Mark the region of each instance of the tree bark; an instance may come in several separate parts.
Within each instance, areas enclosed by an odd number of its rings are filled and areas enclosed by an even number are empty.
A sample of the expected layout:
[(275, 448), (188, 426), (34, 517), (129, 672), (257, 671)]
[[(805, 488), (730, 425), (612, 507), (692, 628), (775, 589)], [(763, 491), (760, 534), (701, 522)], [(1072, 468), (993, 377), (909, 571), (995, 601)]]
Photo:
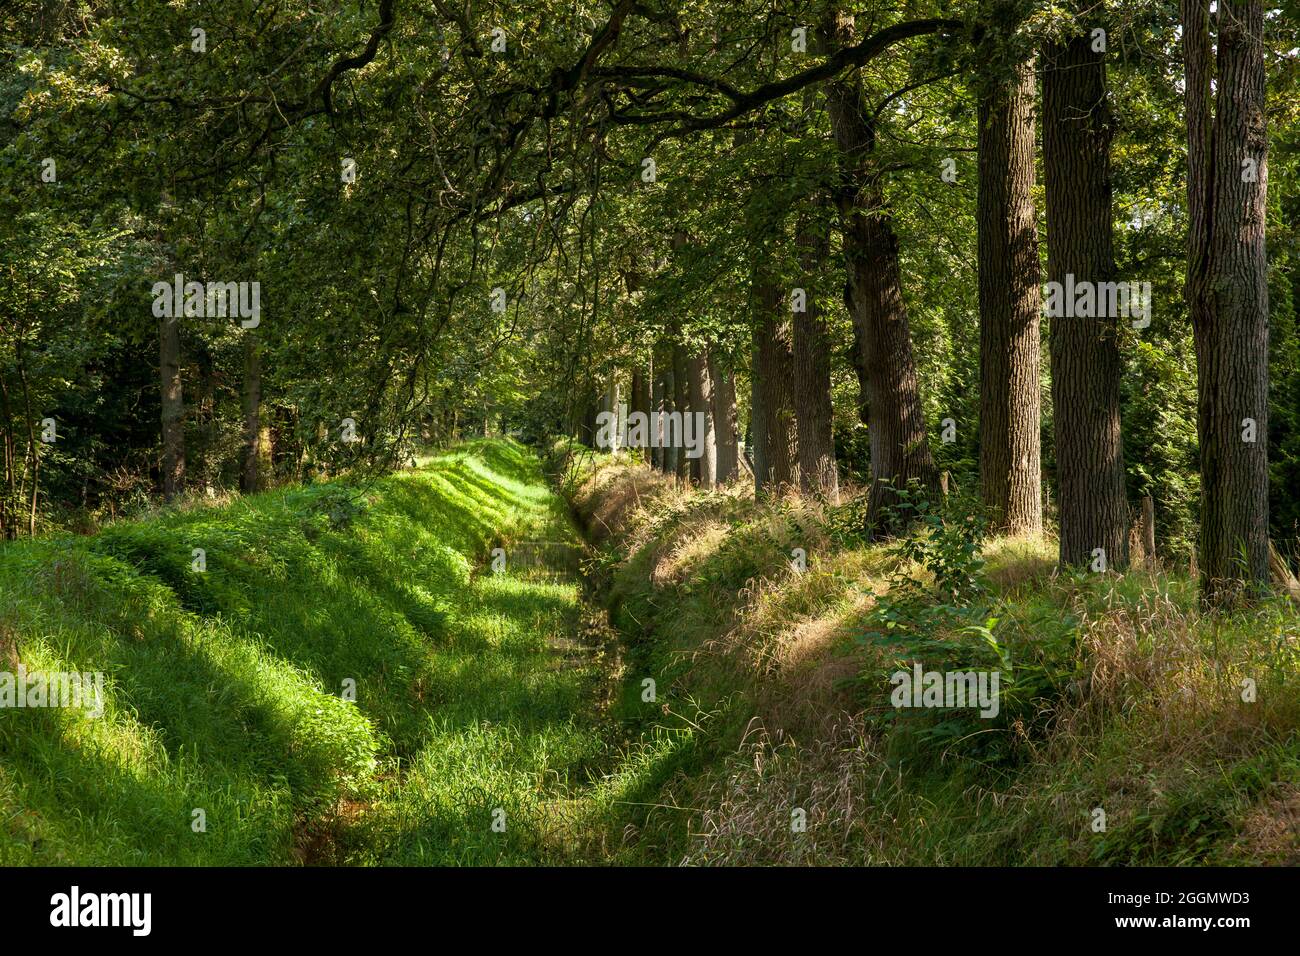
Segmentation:
[(798, 437), (792, 389), (793, 377), (792, 330), (788, 301), (774, 281), (764, 277), (759, 280), (754, 299), (756, 313), (753, 325), (753, 341), (755, 365), (752, 389), (761, 396), (754, 401), (758, 415), (755, 420), (756, 443), (761, 450), (761, 462), (756, 462), (755, 473), (756, 493), (778, 493), (799, 486)]
[[(746, 450), (749, 456), (756, 494), (762, 494), (767, 469), (766, 462), (764, 419), (764, 411), (762, 401), (762, 390), (759, 386), (760, 355), (758, 345), (757, 316), (757, 305), (755, 305), (755, 327), (750, 353), (750, 409), (747, 433)], [(756, 289), (754, 295), (756, 304), (758, 293)]]
[(736, 480), (739, 475), (739, 457), (736, 398), (734, 376), (730, 369), (724, 369), (714, 350), (709, 350), (708, 371), (712, 385), (713, 410), (716, 439), (716, 480), (720, 486)]
[(802, 218), (798, 226), (798, 240), (805, 293), (805, 309), (792, 315), (792, 339), (793, 395), (797, 425), (799, 476), (801, 491), (823, 496), (834, 502), (838, 502), (838, 478), (833, 436), (833, 408), (831, 390), (831, 355), (830, 338), (814, 286), (829, 252), (829, 236), (814, 217), (810, 215)]
[(29, 537), (34, 537), (36, 533), (36, 526), (39, 480), (39, 446), (35, 432), (35, 420), (31, 410), (30, 396), (23, 345), (21, 337), (15, 346), (28, 435), (28, 447), (30, 451), (32, 480), (28, 528)]
[[(656, 470), (663, 470), (664, 455), (661, 420), (657, 414), (650, 421), (650, 465)], [(651, 407), (653, 413), (662, 413), (665, 409), (665, 388), (663, 374), (658, 374), (653, 379), (651, 394)]]
[(702, 488), (711, 489), (716, 485), (717, 459), (713, 401), (713, 390), (708, 368), (708, 349), (702, 349), (686, 361), (690, 383), (691, 409), (697, 421), (702, 421), (704, 426), (703, 436), (697, 435), (697, 440), (702, 439), (702, 454), (692, 461), (692, 478)]
[(980, 314), (980, 450), (981, 498), (993, 515), (993, 531), (1037, 535), (1042, 531), (1040, 352), (1040, 272), (1033, 192), (1035, 179), (1034, 72), (1032, 61), (1017, 65), (1012, 79), (990, 80), (990, 90), (981, 100), (978, 112), (978, 286)]
[[(600, 409), (600, 399), (589, 397), (586, 401), (581, 423), (579, 439), (584, 446), (592, 449), (596, 449), (596, 438), (598, 430), (598, 416)], [(456, 440), (456, 427), (453, 423), (452, 434), (452, 440)]]
[(675, 367), (675, 354), (670, 342), (663, 345), (664, 360), (661, 364), (663, 371), (663, 407), (665, 417), (662, 423), (661, 440), (664, 444), (661, 463), (662, 471), (668, 475), (677, 475), (681, 454), (677, 445), (669, 441), (671, 434), (667, 416), (681, 410), (677, 403), (678, 388)]
[[(1119, 316), (1073, 317), (1063, 313), (1049, 316), (1059, 528), (1059, 560), (1062, 567), (1090, 563), (1096, 550), (1103, 549), (1108, 568), (1122, 568), (1128, 564), (1128, 521), (1120, 406), (1121, 360), (1118, 333)], [(1045, 52), (1043, 103), (1044, 166), (1048, 241), (1048, 278), (1052, 283), (1101, 283), (1113, 280), (1110, 148), (1113, 126), (1108, 106), (1104, 54), (1093, 51), (1087, 33), (1061, 44), (1049, 44)]]
[[(863, 339), (863, 329), (856, 321), (853, 325), (853, 340), (851, 345), (850, 356), (858, 387), (856, 407), (859, 422), (867, 427), (870, 422), (869, 399), (870, 387), (866, 365), (867, 347)], [(844, 299), (846, 310), (850, 316), (854, 315), (855, 307), (850, 283), (846, 283), (844, 291)]]
[(623, 419), (621, 408), (621, 394), (616, 372), (611, 372), (608, 378), (608, 384), (602, 400), (602, 411), (612, 414), (611, 424), (608, 433), (610, 437), (609, 446), (605, 451), (616, 452), (621, 449), (621, 427)]
[[(1236, 596), (1243, 585), (1262, 589), (1269, 581), (1267, 428), (1268, 424), (1268, 307), (1265, 226), (1267, 171), (1263, 6), (1260, 0), (1219, 0), (1217, 19), (1217, 72), (1212, 64), (1208, 8), (1197, 0), (1182, 0), (1188, 154), (1189, 239), (1186, 296), (1192, 320), (1198, 371), (1198, 426), (1201, 476), (1200, 581), (1203, 596), (1208, 603), (1222, 603)], [(1212, 75), (1217, 81), (1217, 93), (1211, 90)]]
[(682, 427), (675, 437), (676, 450), (674, 474), (681, 481), (688, 481), (691, 476), (691, 461), (683, 441), (686, 425), (686, 419), (691, 409), (690, 383), (684, 346), (674, 339), (672, 346), (672, 355), (675, 409), (681, 412)]
[(183, 425), (183, 399), (180, 360), (179, 316), (160, 318), (159, 339), (161, 403), (162, 465), (163, 495), (170, 502), (183, 490), (186, 464)]
[(630, 415), (640, 413), (646, 421), (645, 442), (635, 446), (641, 458), (648, 462), (651, 454), (647, 448), (649, 441), (649, 423), (652, 410), (652, 397), (653, 363), (634, 369), (632, 374)]
[[(846, 261), (860, 375), (867, 388), (860, 404), (866, 408), (873, 479), (868, 502), (868, 518), (874, 535), (890, 531), (882, 509), (897, 503), (896, 489), (914, 484), (933, 496), (938, 495), (938, 474), (927, 437), (907, 313), (902, 293), (898, 245), (872, 156), (876, 139), (869, 112), (864, 109), (858, 84), (840, 80), (827, 85), (827, 103), (839, 155), (842, 176), (835, 197), (839, 213)], [(840, 47), (853, 40), (852, 17), (838, 16), (835, 28)]]
[(16, 506), (16, 473), (17, 469), (16, 444), (7, 383), (0, 369), (0, 412), (4, 419), (4, 456), (6, 493), (0, 497), (0, 531), (7, 540), (15, 539), (17, 535), (17, 515), (11, 509)]
[(1156, 548), (1154, 499), (1149, 495), (1142, 498), (1141, 528), (1142, 532), (1142, 545), (1144, 552), (1145, 563), (1150, 570), (1155, 571), (1158, 567)]

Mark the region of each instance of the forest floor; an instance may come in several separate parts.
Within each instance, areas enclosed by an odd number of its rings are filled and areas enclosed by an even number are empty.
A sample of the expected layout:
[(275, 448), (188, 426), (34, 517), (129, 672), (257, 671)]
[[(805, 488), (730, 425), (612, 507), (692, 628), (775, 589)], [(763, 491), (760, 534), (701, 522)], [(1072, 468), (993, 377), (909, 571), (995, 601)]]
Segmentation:
[[(371, 865), (640, 863), (1170, 864), (1300, 863), (1300, 617), (1281, 600), (1232, 615), (1201, 615), (1191, 581), (1174, 573), (1056, 576), (1047, 544), (1010, 540), (987, 542), (966, 569), (979, 586), (966, 602), (899, 593), (902, 579), (926, 584), (928, 571), (892, 548), (852, 540), (852, 509), (683, 489), (624, 456), (577, 456), (559, 446), (545, 462), (509, 440), (473, 442), (369, 486), (359, 500), (334, 483), (269, 492), (218, 506), (193, 504), (86, 535), (0, 545), (0, 670), (104, 672), (103, 716), (74, 708), (0, 709), (0, 864)], [(906, 659), (931, 665), (1001, 666), (1004, 706), (993, 721), (950, 710), (898, 715), (885, 676)]]

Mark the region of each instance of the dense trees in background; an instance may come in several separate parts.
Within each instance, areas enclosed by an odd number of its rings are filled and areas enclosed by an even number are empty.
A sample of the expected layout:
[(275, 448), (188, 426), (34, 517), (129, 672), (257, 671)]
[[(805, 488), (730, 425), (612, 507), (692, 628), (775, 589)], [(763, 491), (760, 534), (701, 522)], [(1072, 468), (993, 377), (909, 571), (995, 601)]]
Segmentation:
[[(967, 3), (719, 2), (334, 2), (21, 0), (0, 19), (0, 445), (0, 534), (86, 526), (163, 496), (245, 489), (407, 461), (413, 446), (508, 428), (534, 440), (567, 433), (594, 445), (601, 411), (699, 413), (703, 455), (646, 447), (650, 465), (706, 488), (743, 482), (765, 495), (799, 491), (839, 501), (842, 486), (865, 488), (865, 522), (887, 534), (903, 487), (978, 500), (996, 529), (1027, 535), (1056, 531), (1063, 566), (1124, 568), (1140, 499), (1153, 497), (1161, 556), (1197, 567), (1212, 600), (1267, 578), (1270, 540), (1295, 557), (1300, 524), (1300, 330), (1296, 322), (1300, 40), (1295, 3), (977, 0)], [(159, 316), (153, 286), (176, 278), (200, 284), (258, 283), (257, 317), (196, 305)]]

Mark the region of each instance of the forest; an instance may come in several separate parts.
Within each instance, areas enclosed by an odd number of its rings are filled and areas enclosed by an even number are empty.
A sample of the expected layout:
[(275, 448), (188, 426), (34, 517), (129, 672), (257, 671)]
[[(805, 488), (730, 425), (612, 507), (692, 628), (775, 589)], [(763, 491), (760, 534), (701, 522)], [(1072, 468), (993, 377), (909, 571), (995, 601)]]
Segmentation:
[(1300, 35), (1297, 0), (10, 0), (0, 28), (0, 865), (1263, 865), (1300, 863)]

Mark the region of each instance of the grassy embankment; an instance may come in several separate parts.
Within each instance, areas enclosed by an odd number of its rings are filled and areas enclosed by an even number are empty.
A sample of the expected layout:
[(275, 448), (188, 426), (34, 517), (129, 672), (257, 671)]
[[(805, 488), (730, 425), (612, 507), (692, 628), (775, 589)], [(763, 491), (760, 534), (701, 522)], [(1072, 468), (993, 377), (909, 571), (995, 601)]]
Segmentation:
[[(1038, 543), (991, 541), (964, 571), (979, 585), (965, 609), (931, 593), (907, 605), (889, 587), (930, 578), (887, 548), (846, 539), (847, 515), (795, 500), (757, 505), (742, 493), (687, 492), (616, 455), (585, 459), (569, 472), (566, 490), (598, 549), (590, 574), (626, 638), (622, 665), (585, 609), (573, 573), (537, 574), (522, 566), (528, 540), (574, 541), (574, 530), (530, 454), (507, 442), (480, 442), (375, 484), (359, 511), (332, 485), (281, 491), (112, 526), (98, 536), (15, 543), (0, 548), (0, 669), (104, 671), (109, 679), (104, 716), (54, 709), (0, 711), (0, 864), (495, 863), (1274, 863), (1300, 860), (1300, 618), (1281, 601), (1226, 617), (1199, 613), (1192, 584), (1179, 573), (1053, 576), (1050, 549)], [(888, 672), (913, 658), (935, 668), (989, 666), (991, 646), (1002, 655), (1004, 708), (992, 722), (953, 712), (899, 715), (889, 704)], [(506, 544), (507, 571), (494, 575), (484, 566), (493, 545)], [(791, 568), (791, 549), (807, 551), (806, 571)], [(206, 550), (207, 571), (193, 571), (193, 548)], [(1255, 681), (1255, 701), (1241, 700), (1244, 679)], [(193, 831), (194, 810), (204, 810), (207, 832)], [(1093, 831), (1096, 807), (1106, 811), (1106, 831)], [(341, 697), (355, 680), (355, 704)]]
[[(704, 863), (1075, 864), (1300, 863), (1300, 615), (1281, 598), (1228, 616), (1202, 613), (1184, 571), (1057, 575), (1052, 543), (986, 540), (968, 562), (951, 547), (935, 556), (969, 577), (974, 598), (939, 597), (931, 575), (898, 550), (853, 540), (851, 507), (833, 510), (797, 499), (758, 506), (743, 492), (689, 492), (621, 456), (584, 456), (569, 467), (568, 491), (590, 535), (602, 548), (604, 596), (630, 644), (626, 654), (628, 700), (644, 677), (655, 678), (665, 716), (657, 733), (673, 745), (659, 748), (634, 813), (636, 842), (630, 858)], [(1002, 712), (988, 721), (967, 710), (900, 712), (891, 705), (888, 675), (917, 659), (934, 671), (994, 666), (1002, 671)], [(791, 566), (795, 547), (807, 551), (806, 572)]]
[[(573, 528), (531, 455), (509, 442), (481, 442), (375, 484), (358, 511), (334, 484), (266, 493), (218, 507), (189, 507), (110, 527), (98, 535), (12, 543), (0, 549), (0, 671), (103, 671), (108, 679), (103, 717), (75, 709), (0, 709), (0, 864), (509, 863), (585, 859), (597, 852), (577, 845), (572, 793), (607, 752), (609, 728), (598, 707), (605, 678), (597, 656), (562, 644), (581, 627), (577, 580), (510, 568), (496, 575), (483, 569), (492, 545), (528, 539), (575, 541)], [(194, 548), (206, 551), (206, 572), (193, 570)], [(504, 833), (492, 828), (496, 809), (504, 810)], [(343, 700), (348, 681), (355, 681), (355, 704)], [(204, 812), (206, 832), (195, 832), (196, 809)]]

